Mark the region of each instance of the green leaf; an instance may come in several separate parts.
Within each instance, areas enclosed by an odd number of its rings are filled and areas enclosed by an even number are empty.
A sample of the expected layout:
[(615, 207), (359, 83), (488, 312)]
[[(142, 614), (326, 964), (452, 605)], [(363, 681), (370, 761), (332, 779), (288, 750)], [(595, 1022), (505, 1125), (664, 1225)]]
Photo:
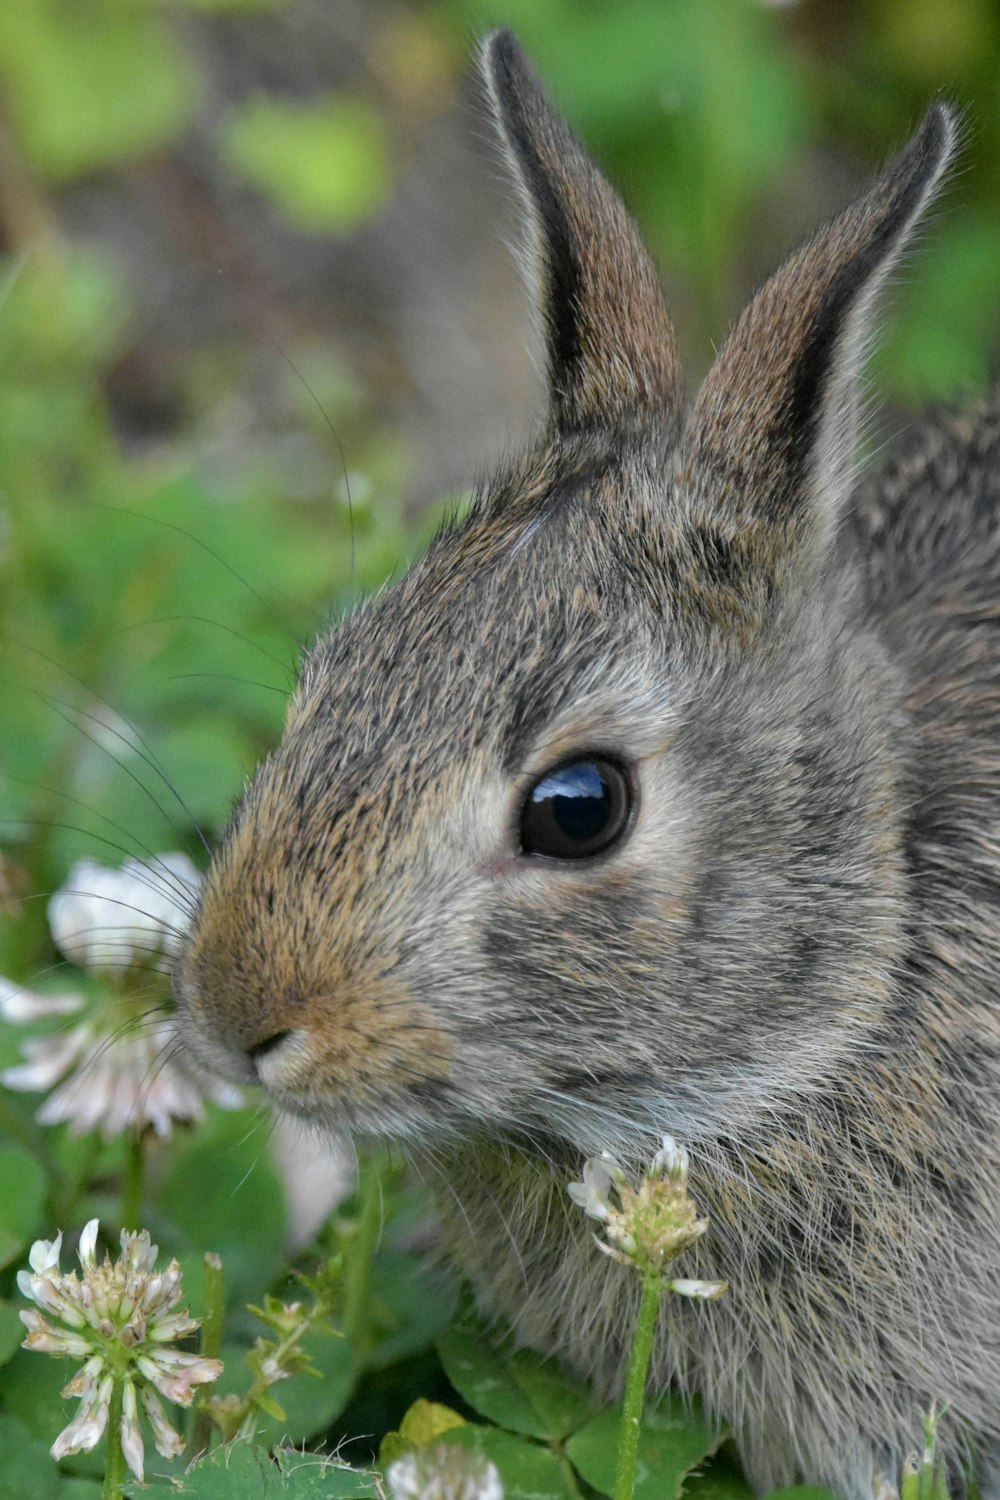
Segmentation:
[(0, 63), (10, 113), (20, 142), (38, 170), (60, 180), (111, 162), (124, 161), (176, 136), (186, 122), (194, 99), (193, 72), (168, 31), (146, 7), (113, 0), (76, 0), (69, 6), (54, 0), (33, 0), (29, 3), (0, 6)]
[(727, 1453), (719, 1453), (695, 1474), (685, 1480), (683, 1486), (683, 1500), (754, 1500), (754, 1491), (738, 1466)]
[(299, 1450), (283, 1448), (274, 1453), (282, 1476), (306, 1476), (310, 1482), (319, 1481), (319, 1488), (307, 1492), (322, 1496), (324, 1500), (365, 1500), (380, 1493), (376, 1476), (372, 1471), (355, 1469), (334, 1458), (325, 1461), (312, 1454), (304, 1453)]
[(103, 1484), (98, 1481), (76, 1477), (63, 1477), (57, 1490), (55, 1500), (102, 1500), (103, 1492)]
[(424, 1446), (436, 1440), (442, 1433), (467, 1424), (461, 1415), (448, 1406), (419, 1398), (406, 1412), (401, 1422), (399, 1432), (414, 1447)]
[(3, 1370), (3, 1400), (5, 1413), (20, 1422), (35, 1437), (48, 1444), (73, 1416), (79, 1404), (61, 1397), (61, 1390), (75, 1369), (64, 1360), (19, 1348)]
[(11, 1417), (0, 1415), (0, 1454), (2, 1458), (3, 1493), (21, 1500), (48, 1500), (56, 1495), (60, 1477), (59, 1472), (48, 1450), (48, 1445), (32, 1436), (27, 1429)]
[(495, 1464), (502, 1480), (505, 1500), (565, 1500), (579, 1496), (569, 1474), (552, 1452), (496, 1428), (470, 1425), (454, 1430), (447, 1435), (447, 1444), (469, 1449), (483, 1454)]
[(470, 1405), (499, 1426), (520, 1433), (547, 1440), (563, 1438), (591, 1416), (596, 1402), (589, 1391), (554, 1362), (524, 1350), (511, 1354), (493, 1348), (479, 1327), (451, 1329), (438, 1340), (437, 1348), (449, 1380)]
[(822, 1487), (807, 1485), (792, 1485), (775, 1490), (769, 1493), (765, 1500), (838, 1500), (837, 1496), (832, 1492)]
[(389, 152), (382, 116), (362, 99), (339, 94), (316, 104), (294, 106), (257, 97), (234, 112), (223, 135), (222, 148), (230, 165), (261, 191), (293, 222), (311, 232), (349, 231), (367, 220), (382, 205), (390, 189)]
[(379, 1450), (379, 1466), (384, 1470), (397, 1458), (414, 1449), (427, 1446), (440, 1438), (444, 1434), (467, 1424), (465, 1419), (450, 1407), (421, 1398), (414, 1402), (404, 1415), (398, 1431), (389, 1432), (382, 1439)]
[(6, 1266), (19, 1257), (39, 1228), (46, 1195), (46, 1177), (40, 1165), (22, 1149), (0, 1146), (0, 1267)]
[[(640, 1434), (634, 1500), (668, 1500), (679, 1495), (686, 1475), (715, 1451), (725, 1435), (724, 1429), (710, 1427), (689, 1411), (678, 1396), (670, 1395), (645, 1413)], [(611, 1495), (613, 1491), (621, 1416), (620, 1406), (602, 1412), (568, 1440), (567, 1451), (571, 1460), (585, 1480), (602, 1494)]]
[[(455, 1278), (440, 1268), (428, 1267), (425, 1257), (410, 1251), (383, 1251), (377, 1257), (372, 1273), (371, 1304), (377, 1324), (375, 1342), (366, 1355), (366, 1368), (383, 1369), (432, 1346), (455, 1319), (457, 1292)], [(414, 1288), (419, 1283), (420, 1295), (414, 1295)]]
[[(19, 1316), (20, 1307), (12, 1302), (0, 1302), (0, 1365), (6, 1364), (14, 1355), (26, 1334), (26, 1330)], [(20, 1305), (27, 1306), (27, 1302)]]
[(179, 1147), (174, 1163), (162, 1185), (160, 1206), (188, 1236), (192, 1250), (218, 1252), (223, 1258), (228, 1301), (241, 1304), (253, 1298), (274, 1279), (284, 1264), (286, 1209), (283, 1189), (266, 1151), (266, 1134), (255, 1111), (243, 1110), (231, 1112), (213, 1111), (202, 1127)]
[[(348, 1468), (335, 1459), (326, 1460), (317, 1455), (279, 1451), (273, 1463), (265, 1449), (244, 1440), (226, 1447), (217, 1449), (195, 1464), (171, 1492), (183, 1495), (186, 1500), (286, 1500), (360, 1500), (377, 1494), (374, 1475)], [(137, 1500), (148, 1492), (138, 1485), (127, 1485), (124, 1492)]]

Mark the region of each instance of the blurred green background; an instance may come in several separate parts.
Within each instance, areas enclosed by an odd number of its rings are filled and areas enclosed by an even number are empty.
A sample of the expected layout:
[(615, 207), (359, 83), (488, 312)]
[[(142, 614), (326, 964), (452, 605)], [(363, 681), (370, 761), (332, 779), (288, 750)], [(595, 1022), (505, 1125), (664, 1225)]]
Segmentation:
[(503, 448), (529, 433), (541, 398), (527, 302), (504, 246), (516, 233), (512, 195), (467, 81), (475, 38), (499, 21), (514, 25), (567, 114), (634, 208), (661, 266), (693, 380), (750, 290), (804, 234), (845, 201), (941, 93), (965, 109), (967, 146), (938, 218), (898, 284), (873, 375), (891, 429), (917, 404), (984, 388), (997, 368), (1000, 298), (1000, 24), (995, 0), (427, 0), (8, 0), (0, 12), (0, 579), (0, 973), (29, 979), (49, 961), (42, 900), (83, 851), (117, 864), (124, 852), (198, 846), (196, 823), (212, 838), (254, 762), (276, 739), (300, 646), (353, 598), (406, 563), (440, 513)]

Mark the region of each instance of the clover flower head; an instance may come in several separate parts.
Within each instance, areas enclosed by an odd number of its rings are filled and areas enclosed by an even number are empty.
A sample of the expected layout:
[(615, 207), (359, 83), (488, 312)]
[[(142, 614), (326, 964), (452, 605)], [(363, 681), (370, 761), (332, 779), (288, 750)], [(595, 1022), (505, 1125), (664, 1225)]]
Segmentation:
[(669, 1136), (665, 1136), (637, 1188), (632, 1186), (622, 1165), (607, 1152), (584, 1162), (582, 1181), (569, 1184), (568, 1191), (573, 1202), (602, 1224), (604, 1236), (594, 1235), (598, 1247), (611, 1258), (638, 1269), (643, 1275), (659, 1277), (674, 1294), (705, 1300), (717, 1298), (726, 1291), (726, 1283), (688, 1278), (667, 1279), (666, 1268), (705, 1233), (709, 1221), (700, 1217), (688, 1189), (689, 1153)]
[(169, 962), (177, 952), (197, 895), (199, 875), (186, 855), (172, 852), (146, 864), (132, 859), (115, 871), (83, 859), (72, 869), (68, 883), (50, 899), (48, 913), (53, 939), (66, 956), (101, 979), (89, 997), (77, 991), (44, 996), (0, 977), (0, 1017), (17, 1024), (52, 1017), (77, 1019), (52, 1034), (30, 1037), (21, 1044), (22, 1062), (0, 1073), (0, 1083), (11, 1089), (49, 1093), (36, 1116), (41, 1124), (67, 1122), (74, 1135), (99, 1127), (107, 1139), (151, 1125), (159, 1136), (169, 1135), (174, 1121), (199, 1121), (207, 1098), (227, 1109), (243, 1102), (237, 1089), (210, 1079), (182, 1052), (170, 1014), (154, 1014), (167, 997)]
[(175, 851), (145, 862), (131, 857), (116, 871), (87, 858), (74, 865), (67, 883), (49, 899), (47, 914), (52, 937), (65, 956), (82, 968), (97, 973), (109, 973), (148, 963), (166, 973), (169, 958), (178, 953), (200, 884), (200, 875), (187, 855)]
[(193, 1334), (200, 1322), (176, 1307), (182, 1295), (181, 1270), (174, 1260), (162, 1271), (156, 1271), (157, 1250), (146, 1231), (121, 1234), (119, 1259), (97, 1259), (98, 1220), (87, 1223), (80, 1237), (78, 1253), (82, 1275), (60, 1269), (61, 1232), (54, 1241), (36, 1241), (29, 1254), (29, 1269), (17, 1273), (18, 1288), (35, 1306), (19, 1313), (28, 1333), (23, 1348), (85, 1361), (62, 1392), (81, 1401), (77, 1413), (50, 1448), (54, 1459), (94, 1448), (106, 1429), (114, 1386), (122, 1386), (121, 1441), (127, 1464), (139, 1481), (144, 1477), (144, 1442), (139, 1419), (140, 1406), (151, 1427), (156, 1450), (167, 1459), (183, 1452), (183, 1439), (169, 1421), (158, 1394), (181, 1406), (191, 1406), (195, 1386), (215, 1382), (222, 1370), (221, 1362), (175, 1349), (172, 1341)]
[(442, 1444), (420, 1449), (396, 1459), (388, 1468), (386, 1478), (392, 1500), (503, 1500), (504, 1491), (499, 1473), (494, 1464), (484, 1456), (453, 1444)]

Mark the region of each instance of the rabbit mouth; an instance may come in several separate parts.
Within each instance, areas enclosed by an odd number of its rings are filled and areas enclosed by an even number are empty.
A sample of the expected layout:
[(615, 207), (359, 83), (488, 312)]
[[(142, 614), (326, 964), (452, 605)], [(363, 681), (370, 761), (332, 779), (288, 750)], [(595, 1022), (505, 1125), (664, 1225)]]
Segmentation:
[(315, 1035), (304, 1029), (290, 1029), (272, 1036), (248, 1052), (256, 1081), (262, 1085), (276, 1109), (324, 1129), (356, 1136), (400, 1139), (440, 1137), (449, 1133), (449, 1086), (446, 1078), (433, 1076), (398, 1058), (368, 1059), (348, 1067), (343, 1058), (325, 1057)]

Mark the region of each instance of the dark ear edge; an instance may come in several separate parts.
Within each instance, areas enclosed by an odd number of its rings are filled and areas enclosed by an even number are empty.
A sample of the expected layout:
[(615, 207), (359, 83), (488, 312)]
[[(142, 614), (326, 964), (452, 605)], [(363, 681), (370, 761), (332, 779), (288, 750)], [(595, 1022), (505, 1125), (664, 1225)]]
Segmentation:
[(635, 226), (620, 200), (549, 101), (531, 65), (512, 32), (501, 28), (484, 39), (480, 65), (490, 108), (523, 195), (540, 270), (539, 298), (545, 325), (552, 426), (559, 432), (614, 425), (648, 417), (676, 416), (682, 397), (675, 341), (655, 271)]
[(762, 524), (785, 535), (785, 548), (813, 558), (826, 547), (850, 488), (856, 455), (860, 378), (865, 356), (876, 326), (874, 305), (940, 184), (956, 146), (959, 125), (955, 112), (940, 102), (928, 111), (918, 129), (869, 190), (788, 261), (757, 293), (727, 339), (696, 400), (685, 435), (687, 487), (700, 513), (711, 513), (731, 531)]
[[(809, 357), (803, 361), (790, 414), (799, 429), (799, 443), (804, 452), (818, 420), (824, 386), (835, 382), (838, 347), (841, 338), (854, 336), (858, 347), (842, 351), (853, 367), (842, 373), (848, 381), (857, 377), (878, 325), (872, 313), (874, 303), (911, 242), (921, 218), (941, 184), (958, 142), (958, 116), (946, 105), (938, 102), (928, 110), (915, 134), (890, 163), (867, 196), (845, 214), (845, 220), (856, 219), (860, 233), (869, 217), (876, 220), (870, 239), (838, 270), (816, 315)], [(894, 200), (887, 204), (880, 223), (877, 219), (877, 199), (890, 184)]]
[(579, 299), (579, 271), (562, 202), (553, 187), (528, 124), (529, 110), (547, 121), (554, 144), (567, 158), (580, 154), (580, 149), (561, 119), (554, 115), (513, 33), (505, 28), (492, 32), (483, 43), (480, 65), (494, 116), (504, 138), (529, 216), (535, 221), (542, 245), (544, 286), (538, 289), (544, 304), (550, 377), (573, 368), (581, 357), (575, 308)]

